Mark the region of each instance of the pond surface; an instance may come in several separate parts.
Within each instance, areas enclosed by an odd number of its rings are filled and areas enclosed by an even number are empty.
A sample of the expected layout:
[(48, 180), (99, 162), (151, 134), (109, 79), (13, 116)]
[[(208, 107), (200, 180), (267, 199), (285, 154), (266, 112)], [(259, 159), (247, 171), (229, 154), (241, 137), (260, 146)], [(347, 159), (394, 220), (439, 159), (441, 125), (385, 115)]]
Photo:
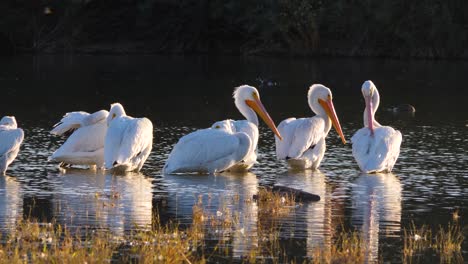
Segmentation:
[[(240, 213), (239, 220), (230, 230), (206, 230), (207, 245), (216, 245), (221, 231), (230, 257), (237, 260), (259, 243), (258, 230), (267, 219), (259, 211), (258, 203), (250, 201), (261, 186), (284, 185), (309, 191), (323, 197), (319, 202), (303, 204), (288, 214), (278, 216), (280, 241), (290, 256), (308, 257), (317, 246), (329, 247), (333, 236), (343, 228), (354, 228), (361, 233), (367, 246), (366, 261), (402, 262), (403, 230), (413, 222), (418, 225), (426, 224), (435, 228), (453, 223), (453, 212), (458, 210), (460, 217), (457, 221), (464, 227), (468, 216), (468, 117), (466, 109), (468, 62), (450, 61), (403, 61), (376, 59), (330, 59), (146, 56), (51, 56), (3, 58), (0, 62), (0, 85), (3, 94), (0, 115), (15, 115), (19, 125), (25, 130), (25, 137), (20, 153), (7, 172), (7, 176), (0, 177), (0, 228), (5, 231), (12, 229), (21, 217), (33, 217), (45, 222), (54, 220), (67, 226), (109, 229), (119, 237), (136, 228), (149, 228), (156, 214), (163, 223), (175, 220), (190, 225), (193, 206), (199, 202), (214, 214), (222, 214), (219, 208), (230, 208)], [(364, 104), (360, 90), (361, 84), (367, 79), (372, 79), (381, 93), (381, 103), (376, 120), (400, 130), (403, 135), (401, 153), (392, 173), (380, 175), (361, 174), (351, 154), (351, 144), (343, 145), (335, 131), (331, 130), (327, 140), (327, 151), (319, 171), (288, 171), (284, 162), (276, 160), (273, 134), (261, 123), (258, 162), (248, 174), (196, 175), (161, 175), (161, 169), (172, 147), (181, 136), (225, 118), (242, 119), (232, 100), (233, 87), (248, 83), (259, 88), (263, 103), (277, 124), (284, 118), (313, 116), (306, 102), (307, 88), (314, 83), (321, 83), (331, 88), (337, 113), (347, 140), (361, 127)], [(66, 112), (82, 110), (90, 112), (109, 108), (110, 104), (117, 101), (123, 104), (128, 114), (136, 117), (145, 116), (151, 119), (155, 127), (153, 150), (141, 172), (124, 175), (113, 175), (106, 172), (78, 169), (60, 170), (57, 164), (46, 160), (65, 139), (48, 133)], [(415, 115), (390, 112), (388, 108), (408, 103), (416, 107)], [(468, 245), (466, 240), (462, 247), (463, 259), (468, 259)]]

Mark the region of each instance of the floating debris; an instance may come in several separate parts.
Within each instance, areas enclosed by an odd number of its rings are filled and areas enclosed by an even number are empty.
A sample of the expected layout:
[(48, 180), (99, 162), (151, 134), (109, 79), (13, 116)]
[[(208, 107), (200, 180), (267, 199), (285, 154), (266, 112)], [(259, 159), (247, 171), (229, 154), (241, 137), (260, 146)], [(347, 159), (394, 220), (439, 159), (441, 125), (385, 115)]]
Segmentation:
[(396, 106), (390, 107), (387, 110), (394, 113), (407, 113), (414, 114), (416, 111), (415, 107), (409, 104), (401, 104)]

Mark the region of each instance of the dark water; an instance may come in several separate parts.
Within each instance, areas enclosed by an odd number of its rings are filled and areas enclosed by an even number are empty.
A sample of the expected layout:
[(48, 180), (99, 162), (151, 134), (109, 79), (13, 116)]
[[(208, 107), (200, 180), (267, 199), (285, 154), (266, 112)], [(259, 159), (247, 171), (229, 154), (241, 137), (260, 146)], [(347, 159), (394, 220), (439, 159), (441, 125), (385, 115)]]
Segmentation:
[[(175, 219), (185, 223), (191, 223), (192, 207), (200, 199), (213, 214), (222, 214), (219, 207), (240, 211), (239, 222), (230, 230), (209, 230), (206, 238), (216, 241), (222, 231), (230, 256), (237, 258), (247, 253), (258, 241), (258, 228), (263, 220), (256, 202), (248, 202), (261, 186), (279, 184), (303, 189), (322, 196), (322, 201), (302, 205), (289, 214), (279, 217), (281, 242), (290, 256), (309, 257), (316, 246), (330, 246), (333, 236), (341, 227), (355, 228), (361, 232), (368, 247), (367, 260), (401, 262), (402, 233), (413, 221), (418, 225), (427, 224), (435, 228), (453, 222), (452, 213), (458, 209), (460, 213), (459, 223), (464, 227), (468, 216), (468, 118), (466, 110), (468, 62), (448, 61), (405, 61), (354, 59), (277, 59), (267, 58), (124, 56), (27, 56), (0, 60), (0, 85), (2, 93), (1, 115), (15, 115), (26, 136), (19, 155), (4, 177), (0, 177), (0, 229), (10, 230), (20, 217), (32, 217), (47, 221), (54, 219), (63, 224), (108, 229), (120, 236), (135, 228), (149, 228), (155, 213), (165, 222)], [(273, 134), (261, 124), (258, 164), (248, 174), (194, 175), (161, 175), (161, 169), (172, 147), (181, 136), (225, 118), (241, 119), (232, 101), (233, 87), (246, 83), (259, 88), (263, 103), (277, 124), (285, 118), (311, 116), (306, 99), (306, 92), (311, 83), (322, 83), (330, 87), (334, 95), (334, 103), (347, 139), (362, 126), (362, 113), (364, 105), (360, 91), (361, 83), (368, 79), (373, 80), (381, 93), (381, 103), (376, 120), (401, 130), (403, 137), (401, 153), (393, 173), (384, 175), (361, 175), (351, 153), (351, 144), (343, 145), (333, 129), (328, 136), (327, 151), (319, 171), (292, 172), (286, 169), (285, 163), (275, 160)], [(52, 136), (48, 132), (64, 113), (77, 110), (92, 111), (109, 108), (109, 103), (121, 101), (130, 116), (148, 116), (155, 126), (153, 150), (141, 172), (125, 175), (113, 175), (98, 171), (76, 170), (60, 171), (55, 163), (48, 162), (47, 158), (63, 142), (63, 138)], [(396, 114), (385, 110), (401, 103), (410, 103), (416, 107), (416, 115)], [(468, 247), (464, 241), (463, 257), (468, 260)]]

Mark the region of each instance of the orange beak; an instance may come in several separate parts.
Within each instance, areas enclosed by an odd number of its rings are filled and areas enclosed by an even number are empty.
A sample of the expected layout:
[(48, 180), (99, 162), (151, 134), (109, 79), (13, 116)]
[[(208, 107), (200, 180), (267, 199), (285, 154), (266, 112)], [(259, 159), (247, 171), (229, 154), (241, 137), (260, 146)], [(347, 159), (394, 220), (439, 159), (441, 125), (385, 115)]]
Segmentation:
[(254, 100), (247, 100), (245, 101), (247, 105), (255, 111), (263, 120), (273, 132), (281, 141), (283, 139), (282, 138), (273, 121), (258, 97), (259, 96), (254, 96)]
[(323, 99), (318, 99), (318, 100), (320, 104), (323, 108), (330, 119), (331, 119), (332, 123), (333, 126), (341, 138), (344, 145), (345, 143), (346, 145), (346, 141), (341, 128), (339, 121), (337, 116), (331, 99), (326, 100), (328, 101), (321, 100)]

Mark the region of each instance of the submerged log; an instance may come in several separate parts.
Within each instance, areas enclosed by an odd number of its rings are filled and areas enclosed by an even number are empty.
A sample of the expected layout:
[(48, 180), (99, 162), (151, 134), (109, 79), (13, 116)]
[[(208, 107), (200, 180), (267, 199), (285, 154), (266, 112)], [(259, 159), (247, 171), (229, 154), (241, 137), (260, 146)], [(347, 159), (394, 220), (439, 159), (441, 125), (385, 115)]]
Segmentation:
[[(282, 194), (288, 194), (294, 196), (295, 201), (308, 202), (313, 202), (320, 201), (320, 196), (312, 193), (297, 189), (296, 189), (289, 187), (276, 185), (274, 186), (264, 187), (273, 192), (274, 192)], [(256, 194), (252, 196), (254, 200), (258, 200), (258, 195)]]

